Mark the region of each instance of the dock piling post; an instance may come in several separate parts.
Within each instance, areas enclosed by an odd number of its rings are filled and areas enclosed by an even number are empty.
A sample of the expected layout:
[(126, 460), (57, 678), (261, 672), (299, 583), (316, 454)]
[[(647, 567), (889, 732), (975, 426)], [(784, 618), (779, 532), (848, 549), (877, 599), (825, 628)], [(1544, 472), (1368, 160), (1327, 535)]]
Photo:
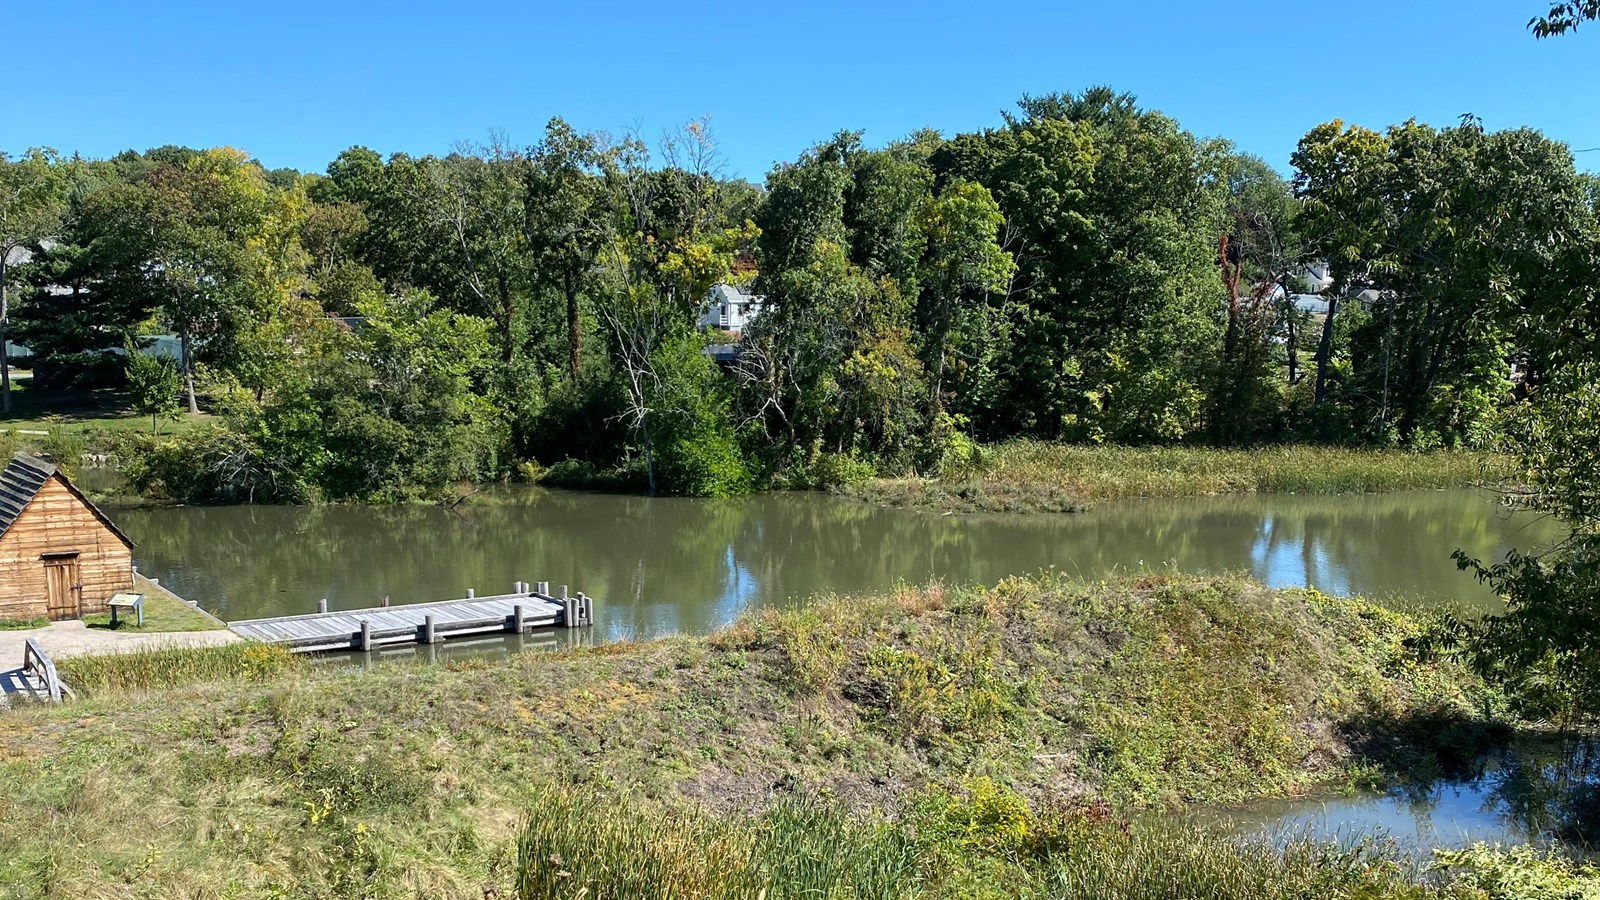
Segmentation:
[(579, 625), (584, 626), (588, 626), (592, 625), (592, 599), (587, 596), (582, 592), (577, 593), (578, 605), (578, 613)]
[(422, 641), (426, 644), (431, 644), (435, 643), (437, 639), (436, 635), (435, 620), (433, 614), (429, 614), (424, 617), (422, 629)]
[(518, 634), (524, 633), (525, 627), (525, 606), (518, 604), (513, 607), (512, 625), (513, 623), (513, 631)]
[(360, 621), (360, 649), (364, 652), (370, 652), (372, 648), (371, 628), (368, 620), (364, 619)]
[(537, 591), (540, 595), (548, 597), (549, 595), (549, 582), (545, 581), (540, 581), (537, 586)]
[(470, 587), (466, 589), (466, 599), (475, 599), (475, 590)]
[(385, 595), (382, 599), (381, 606), (385, 608), (390, 607), (390, 599), (388, 595)]
[(328, 598), (321, 598), (318, 603), (317, 612), (320, 614), (324, 614), (328, 612)]

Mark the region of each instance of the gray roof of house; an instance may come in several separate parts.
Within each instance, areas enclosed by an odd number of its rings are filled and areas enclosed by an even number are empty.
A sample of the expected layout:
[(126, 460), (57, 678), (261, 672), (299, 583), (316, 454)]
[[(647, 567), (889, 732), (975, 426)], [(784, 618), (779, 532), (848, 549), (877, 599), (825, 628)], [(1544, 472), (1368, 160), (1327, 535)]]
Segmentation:
[(739, 287), (725, 283), (718, 283), (712, 286), (711, 293), (723, 301), (738, 304), (760, 303), (762, 298), (751, 294)]
[[(54, 465), (39, 458), (18, 452), (0, 473), (0, 538), (6, 533), (23, 511), (50, 479), (59, 473), (59, 469)], [(135, 545), (97, 506), (90, 501), (63, 475), (63, 483), (103, 524), (130, 548)]]

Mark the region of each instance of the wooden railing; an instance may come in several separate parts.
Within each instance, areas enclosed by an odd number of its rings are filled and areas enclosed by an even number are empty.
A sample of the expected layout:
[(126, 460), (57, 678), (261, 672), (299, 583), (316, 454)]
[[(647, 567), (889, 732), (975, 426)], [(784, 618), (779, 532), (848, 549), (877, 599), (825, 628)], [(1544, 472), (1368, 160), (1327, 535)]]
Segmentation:
[(25, 640), (23, 667), (24, 671), (30, 673), (39, 680), (47, 692), (51, 702), (58, 703), (63, 702), (63, 696), (75, 697), (70, 687), (61, 680), (51, 659), (38, 642), (31, 637)]

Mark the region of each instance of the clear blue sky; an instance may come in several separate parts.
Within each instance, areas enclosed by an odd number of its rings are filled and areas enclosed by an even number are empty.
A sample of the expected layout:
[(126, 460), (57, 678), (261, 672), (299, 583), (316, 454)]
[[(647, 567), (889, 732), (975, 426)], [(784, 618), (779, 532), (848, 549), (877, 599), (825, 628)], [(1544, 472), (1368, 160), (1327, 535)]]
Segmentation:
[[(874, 146), (924, 126), (950, 133), (993, 125), (1020, 95), (1109, 84), (1172, 116), (1198, 135), (1221, 135), (1283, 169), (1300, 134), (1334, 116), (1378, 128), (1413, 117), (1441, 125), (1473, 111), (1491, 128), (1530, 125), (1578, 149), (1600, 147), (1600, 22), (1562, 38), (1537, 41), (1524, 29), (1529, 17), (1550, 0), (1349, 0), (1339, 4), (1231, 0), (1221, 3), (927, 2), (912, 4), (809, 2), (549, 4), (468, 0), (423, 4), (345, 0), (258, 2), (14, 2), (4, 3), (0, 150), (40, 145), (97, 156), (169, 143), (243, 148), (268, 165), (319, 171), (343, 148), (360, 143), (385, 154), (441, 152), (499, 129), (519, 145), (536, 141), (547, 118), (559, 114), (584, 130), (638, 126), (649, 134), (708, 113), (730, 173), (758, 180), (768, 168), (841, 129), (863, 129)], [(1577, 156), (1583, 168), (1600, 169), (1598, 151)]]

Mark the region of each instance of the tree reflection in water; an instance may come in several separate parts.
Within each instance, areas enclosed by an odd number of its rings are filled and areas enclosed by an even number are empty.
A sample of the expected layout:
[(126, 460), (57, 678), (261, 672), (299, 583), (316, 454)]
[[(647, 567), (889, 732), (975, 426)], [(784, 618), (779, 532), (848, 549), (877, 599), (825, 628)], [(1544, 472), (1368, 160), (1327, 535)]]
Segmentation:
[(1585, 854), (1600, 848), (1600, 761), (1594, 739), (1524, 737), (1497, 751), (1481, 756), (1455, 771), (1400, 785), (1387, 792), (1266, 801), (1196, 813), (1194, 818), (1245, 836), (1267, 835), (1282, 840), (1305, 836), (1349, 844), (1375, 837), (1389, 839), (1402, 850), (1425, 856), (1434, 847), (1462, 847), (1476, 842), (1558, 844)]
[(1495, 599), (1455, 568), (1449, 556), (1458, 547), (1482, 558), (1497, 559), (1513, 541), (1524, 548), (1555, 539), (1553, 524), (1505, 515), (1482, 492), (1460, 491), (1327, 497), (1277, 495), (1124, 502), (1076, 515), (962, 517), (883, 509), (815, 494), (780, 494), (729, 500), (654, 499), (513, 488), (498, 495), (496, 504), (447, 509), (431, 506), (224, 507), (122, 510), (114, 514), (139, 544), (135, 556), (145, 571), (227, 619), (312, 611), (323, 596), (337, 609), (371, 605), (386, 595), (399, 604), (509, 588), (515, 580), (565, 583), (599, 598), (598, 625), (606, 637), (642, 637), (671, 632), (701, 633), (723, 625), (748, 607), (798, 601), (816, 594), (882, 590), (900, 582), (987, 583), (1048, 568), (1089, 576), (1172, 567), (1188, 572), (1245, 571), (1275, 586), (1311, 585), (1330, 592), (1409, 595), (1427, 602), (1469, 602), (1488, 608)]

